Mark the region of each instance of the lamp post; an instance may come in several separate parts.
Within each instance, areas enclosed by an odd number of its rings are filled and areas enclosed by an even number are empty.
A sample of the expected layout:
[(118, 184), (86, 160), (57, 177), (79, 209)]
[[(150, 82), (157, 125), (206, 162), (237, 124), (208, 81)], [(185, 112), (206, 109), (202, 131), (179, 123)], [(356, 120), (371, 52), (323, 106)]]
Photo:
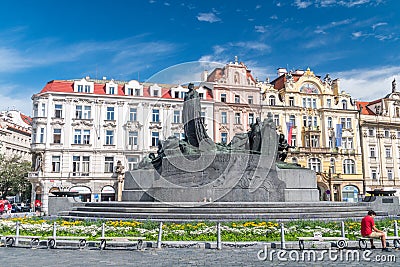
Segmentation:
[(360, 104), (358, 111), (358, 127), (360, 138), (361, 157), (362, 170), (362, 174), (363, 176), (362, 178), (363, 192), (364, 197), (366, 193), (366, 189), (365, 172), (365, 165), (364, 158), (365, 160), (364, 152), (363, 135), (361, 126), (361, 113), (363, 108)]

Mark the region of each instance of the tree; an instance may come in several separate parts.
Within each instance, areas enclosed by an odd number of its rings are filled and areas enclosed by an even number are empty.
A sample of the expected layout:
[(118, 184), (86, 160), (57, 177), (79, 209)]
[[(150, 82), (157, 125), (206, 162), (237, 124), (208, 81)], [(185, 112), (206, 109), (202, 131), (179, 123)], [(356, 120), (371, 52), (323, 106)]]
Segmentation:
[(31, 168), (31, 163), (27, 161), (22, 161), (20, 156), (14, 155), (10, 157), (5, 156), (4, 154), (0, 154), (0, 193), (3, 198), (10, 195), (15, 195), (19, 193), (22, 193), (24, 199), (29, 198), (31, 189), (30, 182), (26, 179), (27, 175)]

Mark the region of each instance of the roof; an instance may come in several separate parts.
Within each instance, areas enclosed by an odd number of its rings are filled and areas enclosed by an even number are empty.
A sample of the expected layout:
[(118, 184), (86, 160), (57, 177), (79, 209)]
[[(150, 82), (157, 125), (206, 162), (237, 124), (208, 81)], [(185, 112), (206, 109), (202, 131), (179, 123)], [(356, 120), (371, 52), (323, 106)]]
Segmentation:
[[(79, 80), (52, 80), (46, 84), (44, 88), (40, 92), (40, 94), (50, 92), (59, 92), (76, 94), (85, 95), (110, 95), (106, 93), (106, 83), (111, 81), (94, 82), (94, 93), (82, 93), (74, 92), (74, 82), (79, 82)], [(172, 99), (171, 90), (173, 87), (177, 87), (177, 85), (173, 85), (157, 84), (161, 89), (161, 97), (167, 99)], [(152, 97), (150, 91), (150, 87), (156, 84), (142, 83), (143, 87), (143, 96), (137, 96), (140, 97)], [(127, 96), (124, 92), (124, 86), (128, 83), (119, 82), (115, 82), (118, 87), (117, 94), (115, 95), (122, 96)], [(211, 90), (207, 90), (206, 100), (212, 100), (213, 98)]]
[(359, 110), (361, 106), (362, 107), (361, 114), (364, 115), (375, 115), (375, 113), (371, 110), (368, 108), (368, 105), (372, 102), (364, 102), (358, 101), (357, 100), (356, 105)]

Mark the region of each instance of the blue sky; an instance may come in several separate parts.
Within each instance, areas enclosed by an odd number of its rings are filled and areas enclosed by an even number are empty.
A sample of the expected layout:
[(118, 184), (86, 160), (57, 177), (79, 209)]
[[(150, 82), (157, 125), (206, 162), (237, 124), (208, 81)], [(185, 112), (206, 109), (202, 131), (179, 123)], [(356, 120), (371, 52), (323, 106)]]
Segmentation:
[[(198, 61), (226, 63), (233, 61), (235, 55), (252, 70), (254, 76), (261, 80), (276, 78), (276, 68), (283, 67), (293, 70), (311, 68), (317, 75), (324, 76), (328, 72), (332, 78), (340, 78), (342, 89), (358, 99), (367, 101), (382, 97), (391, 90), (391, 82), (395, 77), (400, 82), (400, 0), (323, 0), (219, 1), (139, 0), (135, 1), (75, 0), (64, 1), (34, 0), (1, 1), (2, 15), (0, 22), (0, 110), (15, 108), (31, 115), (31, 96), (41, 90), (48, 81), (56, 79), (73, 79), (87, 76), (100, 78), (104, 76), (118, 80), (141, 79), (168, 83), (198, 80), (198, 70), (211, 67)], [(163, 75), (165, 68), (169, 71), (168, 75)]]

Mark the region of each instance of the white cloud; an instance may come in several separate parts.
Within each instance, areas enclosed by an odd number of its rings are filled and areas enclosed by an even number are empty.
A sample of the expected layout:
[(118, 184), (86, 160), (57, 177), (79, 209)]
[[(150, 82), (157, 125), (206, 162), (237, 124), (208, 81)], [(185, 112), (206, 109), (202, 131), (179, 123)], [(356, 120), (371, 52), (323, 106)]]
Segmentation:
[(326, 30), (340, 26), (347, 25), (351, 23), (352, 23), (353, 20), (351, 19), (344, 19), (346, 20), (336, 21), (330, 22), (330, 23), (325, 25), (319, 26), (317, 26), (317, 29), (313, 32), (317, 33), (321, 33), (326, 34)]
[(311, 4), (312, 6), (312, 2), (310, 1), (295, 0), (295, 1), (294, 5), (298, 7), (296, 8), (303, 9), (304, 9), (310, 6)]
[(259, 3), (257, 6), (256, 4), (256, 7), (254, 8), (259, 9), (262, 7)]
[(255, 30), (256, 32), (265, 33), (267, 30), (267, 26), (260, 25), (256, 25), (258, 26), (255, 26)]
[(339, 77), (341, 85), (341, 89), (349, 93), (354, 98), (364, 101), (372, 101), (381, 98), (385, 96), (391, 92), (391, 83), (393, 79), (400, 80), (400, 67), (396, 66), (386, 66), (373, 69), (358, 69), (342, 72), (332, 73), (331, 76), (334, 77)]
[(377, 27), (388, 25), (387, 24), (389, 23), (383, 22), (379, 22), (381, 23), (377, 23), (371, 26), (374, 31)]
[(352, 35), (354, 38), (359, 38), (363, 36), (363, 33), (360, 31), (356, 32), (353, 32)]
[(271, 18), (269, 19), (277, 20), (278, 18), (278, 16), (277, 15), (273, 15), (269, 17)]
[(197, 17), (197, 18), (199, 21), (203, 21), (211, 23), (217, 22), (222, 20), (213, 13), (211, 12), (208, 13), (199, 13)]
[(0, 99), (3, 99), (0, 103), (0, 111), (9, 110), (18, 110), (22, 112), (22, 113), (26, 115), (31, 116), (32, 110), (32, 103), (31, 96), (15, 97), (3, 96), (5, 95), (0, 94)]
[(232, 42), (227, 44), (232, 47), (237, 47), (244, 48), (250, 50), (263, 51), (267, 51), (268, 53), (271, 49), (271, 47), (265, 43), (253, 41), (248, 41), (244, 42)]

